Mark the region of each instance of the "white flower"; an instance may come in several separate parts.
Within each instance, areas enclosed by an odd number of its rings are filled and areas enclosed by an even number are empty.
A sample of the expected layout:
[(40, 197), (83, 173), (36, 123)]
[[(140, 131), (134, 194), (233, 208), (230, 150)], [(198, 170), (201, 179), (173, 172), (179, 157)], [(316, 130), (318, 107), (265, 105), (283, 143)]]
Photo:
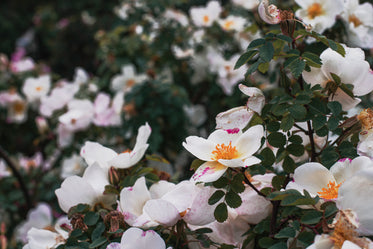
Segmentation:
[[(370, 93), (373, 89), (373, 71), (371, 70), (368, 62), (364, 60), (364, 51), (359, 48), (350, 48), (343, 45), (346, 52), (345, 57), (329, 48), (323, 51), (320, 56), (323, 65), (319, 68), (311, 67), (311, 72), (304, 71), (302, 74), (305, 81), (313, 86), (318, 84), (325, 88), (329, 82), (333, 81), (331, 74), (332, 73), (338, 76), (343, 84), (352, 84), (354, 87), (352, 92), (356, 96), (362, 96)], [(330, 101), (337, 101), (342, 104), (343, 110), (347, 111), (357, 105), (361, 100), (357, 98), (352, 98), (339, 88), (338, 88), (335, 93), (330, 96)]]
[(269, 5), (269, 1), (267, 0), (261, 0), (261, 1), (258, 7), (258, 12), (261, 19), (265, 22), (269, 24), (276, 24), (280, 22), (280, 16), (279, 18), (280, 10), (276, 7), (278, 6), (272, 5), (274, 4)]
[(344, 12), (342, 13), (342, 17), (347, 27), (349, 43), (353, 46), (356, 46), (368, 49), (373, 47), (373, 8), (372, 3), (366, 2), (359, 5), (359, 0), (344, 0)]
[(222, 19), (218, 20), (219, 25), (223, 28), (221, 29), (228, 31), (233, 30), (238, 32), (243, 31), (246, 23), (247, 25), (247, 20), (244, 18), (243, 17), (230, 15), (224, 19)]
[(194, 49), (192, 48), (184, 49), (184, 50), (177, 46), (173, 45), (171, 48), (176, 58), (181, 59), (193, 56), (194, 54)]
[(133, 65), (126, 65), (121, 68), (122, 73), (113, 77), (111, 81), (111, 88), (115, 91), (122, 91), (125, 93), (130, 91), (134, 85), (141, 83), (147, 80), (147, 76), (144, 74), (136, 74), (136, 71)]
[(73, 84), (75, 84), (79, 86), (84, 84), (88, 82), (89, 78), (89, 76), (86, 71), (82, 68), (79, 67), (75, 69), (75, 73), (74, 77)]
[(45, 230), (44, 229), (32, 228), (28, 231), (27, 236), (28, 244), (24, 245), (23, 249), (37, 249), (44, 248), (53, 249), (58, 247), (58, 245), (65, 243), (68, 237), (68, 232), (61, 228), (63, 224), (69, 226), (69, 221), (66, 217), (62, 217), (57, 220), (53, 231)]
[(194, 24), (198, 27), (208, 27), (212, 26), (213, 22), (218, 20), (218, 18), (222, 10), (221, 6), (220, 6), (219, 2), (215, 1), (211, 1), (205, 6), (207, 7), (192, 7), (190, 10), (190, 16)]
[(97, 204), (109, 208), (115, 203), (116, 197), (117, 196), (109, 194), (105, 195), (103, 194), (106, 185), (109, 185), (108, 175), (106, 171), (99, 166), (98, 163), (94, 163), (87, 168), (84, 173), (82, 177), (76, 176), (71, 176), (65, 179), (62, 183), (60, 188), (55, 191), (59, 204), (62, 210), (67, 213), (71, 207), (75, 206), (79, 204), (87, 204), (93, 206)]
[(27, 241), (27, 235), (28, 231), (32, 228), (36, 228), (41, 229), (51, 226), (53, 220), (52, 211), (51, 207), (48, 204), (44, 203), (39, 203), (37, 206), (28, 213), (26, 221), (23, 222), (17, 227), (16, 232), (16, 239), (21, 241), (24, 243), (28, 242)]
[(76, 154), (74, 154), (69, 157), (64, 159), (62, 163), (61, 174), (60, 174), (63, 179), (75, 175), (80, 175), (84, 170), (86, 166), (84, 165), (83, 160), (81, 157)]
[(336, 202), (337, 206), (340, 210), (351, 210), (356, 214), (358, 223), (357, 230), (360, 235), (373, 235), (373, 203), (371, 198), (373, 191), (373, 167), (367, 167), (358, 172), (351, 178), (346, 180), (339, 189), (338, 197)]
[(4, 177), (7, 177), (11, 175), (12, 174), (8, 171), (5, 161), (2, 159), (0, 159), (0, 179)]
[(16, 92), (10, 91), (2, 91), (4, 92), (0, 92), (0, 105), (3, 106), (7, 107), (7, 122), (12, 123), (21, 123), (25, 121), (27, 117), (27, 110), (28, 106), (26, 101)]
[(341, 160), (335, 163), (329, 170), (319, 163), (311, 162), (313, 163), (306, 163), (296, 168), (294, 172), (294, 181), (289, 183), (286, 187), (286, 189), (296, 189), (302, 193), (304, 189), (308, 191), (312, 197), (318, 195), (323, 200), (331, 200), (335, 201), (339, 197), (340, 187), (344, 185), (347, 180), (362, 170), (368, 168), (373, 168), (373, 164), (372, 160), (366, 157), (361, 156), (352, 160), (348, 159)]
[(26, 79), (22, 88), (22, 92), (26, 95), (28, 101), (33, 102), (40, 99), (41, 97), (46, 96), (50, 89), (51, 83), (51, 79), (49, 75), (44, 75), (37, 78), (28, 78)]
[(239, 88), (241, 91), (241, 92), (250, 97), (249, 98), (247, 104), (246, 103), (247, 108), (256, 112), (259, 114), (261, 114), (261, 112), (265, 104), (265, 97), (263, 93), (259, 88), (253, 87), (248, 87), (242, 84), (239, 84)]
[(107, 170), (112, 166), (119, 168), (128, 168), (134, 165), (140, 161), (149, 145), (147, 141), (151, 133), (151, 128), (147, 123), (138, 129), (138, 133), (135, 146), (133, 150), (125, 151), (118, 154), (114, 151), (99, 144), (99, 143), (87, 141), (80, 151), (80, 155), (84, 158), (88, 165), (90, 165), (96, 162), (104, 169)]
[(64, 127), (66, 129), (72, 132), (83, 130), (87, 128), (91, 123), (93, 121), (94, 115), (94, 107), (92, 102), (88, 100), (86, 100), (74, 99), (68, 103), (68, 112), (67, 112), (59, 117), (59, 121)]
[(94, 116), (93, 123), (98, 126), (115, 126), (120, 125), (122, 121), (121, 118), (122, 108), (124, 101), (124, 92), (118, 92), (113, 99), (113, 100), (110, 106), (111, 99), (109, 95), (105, 93), (99, 93), (96, 98), (94, 104)]
[(251, 10), (257, 7), (259, 3), (259, 0), (233, 0), (233, 3), (236, 5), (242, 6), (242, 7), (247, 9), (250, 10)]
[(114, 12), (120, 19), (125, 20), (128, 18), (128, 13), (131, 9), (132, 8), (130, 4), (128, 3), (123, 2), (121, 5), (114, 8)]
[(124, 232), (121, 239), (120, 248), (133, 249), (166, 249), (166, 245), (164, 241), (159, 234), (158, 235), (155, 231), (151, 230), (144, 231), (138, 228), (130, 227), (132, 228), (130, 228)]
[(171, 9), (167, 9), (164, 14), (164, 17), (168, 20), (174, 20), (178, 22), (181, 26), (186, 27), (189, 25), (189, 21), (187, 16), (183, 13), (180, 11), (175, 10)]
[(57, 87), (54, 88), (48, 96), (44, 96), (41, 98), (41, 102), (40, 106), (39, 111), (43, 116), (50, 117), (54, 111), (61, 109), (68, 103), (73, 99), (74, 95), (78, 92), (79, 88), (79, 86), (75, 84), (71, 84), (66, 82), (60, 82)]
[(241, 107), (236, 107), (224, 112), (219, 113), (216, 117), (216, 129), (232, 130), (236, 129), (241, 130), (247, 126), (254, 114), (253, 110), (249, 110), (246, 106), (239, 106)]
[(261, 147), (261, 139), (264, 132), (262, 126), (258, 125), (250, 128), (242, 134), (241, 130), (228, 131), (222, 130), (216, 130), (206, 139), (195, 136), (189, 136), (183, 144), (184, 148), (198, 158), (206, 162), (200, 166), (192, 177), (193, 181), (211, 182), (216, 180), (222, 176), (229, 167), (246, 167), (260, 162), (260, 160), (252, 155)]
[(301, 19), (307, 24), (312, 26), (312, 28), (315, 32), (322, 33), (327, 29), (330, 28), (334, 25), (337, 15), (341, 14), (343, 10), (343, 0), (294, 0), (301, 8), (296, 11), (295, 15)]
[(145, 182), (145, 177), (140, 177), (136, 182), (133, 187), (123, 188), (120, 194), (120, 202), (119, 208), (123, 213), (126, 222), (132, 226), (147, 228), (158, 225), (169, 226), (174, 226), (179, 219), (183, 219), (186, 223), (194, 225), (204, 225), (210, 223), (215, 220), (213, 212), (216, 205), (209, 205), (208, 200), (216, 189), (210, 187), (196, 186), (193, 182), (187, 181), (183, 181), (176, 185), (165, 181), (161, 181), (151, 186), (148, 191)]
[(33, 60), (30, 58), (27, 57), (16, 61), (12, 61), (10, 65), (10, 68), (12, 72), (16, 73), (20, 73), (32, 70), (35, 68), (35, 64)]
[(27, 157), (21, 157), (19, 161), (20, 166), (24, 168), (24, 169), (28, 171), (29, 170), (33, 168), (37, 168), (42, 166), (43, 160), (42, 154), (40, 152), (36, 152), (34, 156), (29, 158)]

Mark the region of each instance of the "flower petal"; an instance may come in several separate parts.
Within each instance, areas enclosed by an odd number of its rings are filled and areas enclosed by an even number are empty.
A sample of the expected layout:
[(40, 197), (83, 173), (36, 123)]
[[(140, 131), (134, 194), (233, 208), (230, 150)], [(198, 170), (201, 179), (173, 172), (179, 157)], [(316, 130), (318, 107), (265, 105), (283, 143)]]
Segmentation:
[(261, 140), (264, 134), (264, 130), (262, 125), (257, 125), (252, 127), (251, 127), (242, 134), (239, 138), (234, 145), (237, 146), (237, 150), (241, 155), (240, 157), (244, 159), (250, 156), (251, 156), (260, 148), (261, 144)]
[(223, 165), (218, 162), (206, 162), (200, 166), (196, 171), (192, 177), (191, 180), (193, 182), (211, 182), (215, 181), (221, 177), (224, 174), (228, 167), (227, 167)]

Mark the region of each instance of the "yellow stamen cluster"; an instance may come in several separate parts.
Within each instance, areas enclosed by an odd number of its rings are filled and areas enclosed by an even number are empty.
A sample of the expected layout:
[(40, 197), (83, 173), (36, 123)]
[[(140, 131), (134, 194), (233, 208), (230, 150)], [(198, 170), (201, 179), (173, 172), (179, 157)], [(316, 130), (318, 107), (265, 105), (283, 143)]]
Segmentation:
[(215, 161), (219, 160), (220, 159), (233, 159), (238, 157), (239, 155), (238, 150), (237, 152), (236, 146), (232, 146), (232, 142), (229, 142), (229, 145), (221, 144), (216, 145), (215, 150), (211, 153), (214, 155), (211, 159)]
[(203, 22), (206, 23), (210, 22), (209, 21), (209, 16), (205, 15), (203, 18)]
[(371, 109), (364, 109), (364, 110), (360, 112), (360, 113), (357, 117), (357, 118), (360, 122), (362, 126), (362, 129), (363, 131), (367, 131), (373, 128), (373, 110)]
[(224, 29), (228, 30), (229, 29), (233, 26), (234, 22), (235, 21), (226, 21), (223, 26), (224, 28)]
[(349, 16), (348, 20), (349, 22), (354, 24), (354, 27), (357, 27), (361, 25), (362, 24), (361, 20), (356, 17), (356, 16), (352, 14), (352, 15)]
[(323, 8), (322, 10), (322, 5), (319, 3), (314, 3), (307, 9), (308, 15), (308, 16), (310, 19), (314, 19), (314, 18), (323, 14), (324, 12)]
[(338, 196), (338, 190), (342, 183), (336, 185), (336, 183), (332, 181), (329, 181), (328, 185), (327, 183), (327, 188), (322, 188), (322, 190), (321, 192), (317, 192), (321, 198), (326, 199), (336, 199)]

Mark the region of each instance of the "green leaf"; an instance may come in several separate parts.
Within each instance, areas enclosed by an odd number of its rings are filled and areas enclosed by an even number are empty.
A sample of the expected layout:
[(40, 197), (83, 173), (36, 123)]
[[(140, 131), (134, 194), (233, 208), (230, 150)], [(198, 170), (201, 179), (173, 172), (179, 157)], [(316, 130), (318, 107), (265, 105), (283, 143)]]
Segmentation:
[(321, 156), (321, 163), (328, 168), (334, 164), (339, 158), (339, 154), (334, 150), (336, 149), (332, 147), (328, 147), (322, 151)]
[(333, 101), (328, 103), (327, 102), (327, 106), (331, 111), (332, 113), (337, 116), (338, 115), (342, 112), (342, 106), (339, 102), (335, 101)]
[(100, 215), (94, 212), (89, 212), (85, 215), (84, 219), (84, 223), (88, 226), (92, 226), (96, 224), (99, 219)]
[(295, 236), (296, 232), (294, 228), (290, 227), (286, 227), (282, 229), (273, 237), (280, 239), (283, 238), (291, 238)]
[(266, 42), (266, 40), (261, 38), (257, 39), (256, 39), (251, 42), (247, 48), (247, 50), (248, 50), (264, 45)]
[(284, 34), (280, 34), (276, 36), (276, 38), (284, 41), (290, 43), (292, 43), (293, 39), (291, 37), (283, 35)]
[(93, 231), (91, 237), (92, 241), (93, 241), (100, 237), (105, 230), (105, 226), (103, 222), (99, 222), (96, 227)]
[(245, 74), (245, 78), (246, 78), (257, 70), (260, 63), (261, 63), (260, 61), (256, 61), (256, 62), (252, 64), (246, 72)]
[(317, 130), (316, 129), (316, 134), (321, 137), (327, 136), (329, 132), (329, 128), (328, 130), (327, 126), (323, 126), (323, 127)]
[(107, 242), (107, 239), (104, 237), (100, 237), (96, 239), (89, 245), (89, 247), (90, 249), (99, 247), (100, 246), (106, 242)]
[(248, 51), (241, 55), (237, 61), (234, 67), (234, 69), (238, 69), (239, 68), (243, 65), (245, 64), (257, 54), (259, 52), (256, 50), (251, 50), (249, 51)]
[(259, 64), (258, 69), (259, 72), (263, 73), (263, 74), (267, 72), (269, 68), (269, 62), (265, 62), (267, 63), (263, 63)]
[(272, 150), (269, 148), (267, 147), (263, 149), (260, 153), (260, 154), (263, 158), (262, 162), (260, 163), (264, 166), (267, 167), (272, 165), (275, 161), (275, 157)]
[(275, 190), (280, 190), (282, 188), (285, 181), (285, 176), (274, 176), (272, 179), (272, 184), (273, 188), (277, 189)]
[(311, 224), (315, 224), (319, 222), (320, 221), (322, 217), (322, 213), (318, 212), (320, 211), (312, 210), (308, 210), (301, 218), (301, 223), (310, 225)]
[(228, 214), (227, 205), (225, 203), (221, 203), (215, 208), (214, 212), (214, 216), (217, 221), (221, 223), (228, 219)]
[(294, 173), (294, 171), (296, 167), (296, 165), (294, 161), (290, 156), (286, 156), (284, 159), (282, 166), (285, 172), (288, 173)]
[(330, 130), (333, 131), (338, 128), (339, 123), (339, 119), (337, 117), (333, 116), (331, 116), (328, 121), (327, 125)]
[(264, 45), (259, 48), (259, 54), (260, 58), (261, 58), (266, 62), (270, 62), (272, 60), (274, 53), (274, 48), (271, 42), (266, 42)]
[(230, 206), (232, 208), (238, 208), (242, 204), (242, 200), (240, 196), (236, 193), (233, 191), (228, 191), (226, 195), (225, 196), (225, 200), (228, 206)]
[(298, 121), (304, 119), (307, 113), (307, 112), (306, 108), (302, 105), (292, 105), (289, 109), (290, 113), (296, 121)]
[(296, 95), (295, 104), (307, 104), (311, 102), (311, 97), (309, 95), (301, 94), (297, 96)]
[(291, 154), (298, 157), (302, 156), (304, 153), (304, 146), (301, 144), (295, 144), (291, 143), (293, 144), (288, 145), (286, 148), (287, 151)]
[(295, 121), (294, 122), (294, 118), (290, 115), (286, 115), (282, 118), (281, 122), (280, 127), (284, 132), (285, 130), (285, 132), (290, 130), (293, 126)]
[(305, 68), (306, 64), (306, 62), (300, 58), (296, 59), (298, 60), (294, 60), (291, 64), (290, 63), (288, 68), (289, 68), (294, 77), (294, 78), (298, 79), (302, 73)]
[(297, 240), (303, 244), (303, 245), (307, 247), (308, 246), (313, 243), (315, 235), (313, 232), (304, 231), (302, 232), (298, 235)]
[(277, 243), (274, 245), (268, 248), (271, 249), (287, 249), (287, 244), (284, 242), (280, 242), (278, 243)]
[(348, 88), (346, 84), (341, 83), (339, 86), (339, 88), (349, 96), (352, 98), (354, 98), (354, 95), (351, 89), (349, 87)]
[(326, 117), (322, 115), (319, 115), (315, 116), (312, 120), (312, 125), (315, 130), (317, 130), (321, 128), (325, 125), (326, 121)]
[(325, 207), (325, 211), (324, 216), (327, 217), (331, 216), (337, 213), (339, 210), (336, 206), (335, 202), (327, 202), (325, 203), (330, 203), (330, 205), (328, 205)]
[(219, 201), (224, 197), (225, 193), (225, 192), (221, 190), (218, 190), (214, 192), (209, 199), (208, 202), (209, 205), (213, 205)]
[(273, 122), (268, 123), (267, 127), (267, 131), (270, 132), (274, 132), (278, 131), (280, 127), (280, 123), (276, 121), (271, 121)]
[(268, 248), (274, 244), (275, 242), (276, 241), (269, 237), (262, 237), (264, 238), (260, 238), (258, 242), (259, 246), (263, 248)]
[(238, 193), (242, 193), (245, 189), (245, 187), (243, 183), (244, 179), (244, 176), (242, 174), (238, 174), (234, 176), (233, 180), (230, 185), (231, 189), (235, 192)]
[(200, 228), (193, 231), (200, 234), (208, 233), (212, 233), (214, 231), (212, 229), (208, 228)]
[(227, 178), (224, 176), (220, 177), (219, 179), (212, 183), (215, 188), (223, 188), (227, 186), (229, 182)]
[(309, 66), (316, 67), (318, 68), (321, 67), (322, 63), (320, 57), (317, 55), (313, 53), (309, 52), (306, 52), (302, 54), (302, 56), (306, 61)]
[(286, 141), (286, 136), (283, 134), (279, 132), (275, 132), (268, 135), (270, 136), (267, 137), (269, 144), (277, 148), (283, 147), (285, 145)]
[(303, 140), (301, 136), (297, 135), (293, 135), (289, 137), (288, 141), (295, 144), (302, 144)]
[(327, 39), (328, 43), (328, 46), (330, 46), (330, 48), (334, 50), (340, 54), (344, 57), (345, 55), (345, 50), (341, 44), (334, 41), (330, 39)]

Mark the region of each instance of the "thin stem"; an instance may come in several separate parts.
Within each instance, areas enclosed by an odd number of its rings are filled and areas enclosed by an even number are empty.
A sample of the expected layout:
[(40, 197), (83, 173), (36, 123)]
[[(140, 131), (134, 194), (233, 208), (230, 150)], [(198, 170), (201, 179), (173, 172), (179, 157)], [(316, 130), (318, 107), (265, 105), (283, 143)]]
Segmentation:
[(313, 131), (311, 126), (311, 122), (308, 120), (307, 122), (308, 132), (309, 130), (308, 135), (310, 140), (311, 148), (311, 162), (315, 162), (316, 160), (316, 156), (315, 143), (313, 137)]
[(271, 201), (271, 202), (273, 206), (271, 219), (270, 226), (270, 235), (272, 235), (276, 234), (277, 230), (277, 225), (276, 227), (277, 221), (277, 217), (281, 201)]
[(266, 198), (266, 195), (261, 192), (251, 183), (249, 179), (247, 179), (247, 178), (244, 172), (245, 172), (245, 168), (242, 168), (242, 174), (244, 175), (244, 179), (245, 183), (251, 187), (257, 194), (265, 198)]
[(19, 184), (24, 197), (26, 202), (27, 208), (24, 213), (25, 213), (25, 217), (29, 209), (31, 209), (32, 205), (29, 193), (28, 191), (21, 175), (17, 169), (15, 165), (4, 150), (3, 150), (1, 146), (0, 147), (0, 158), (3, 158), (6, 163), (6, 164), (11, 170), (13, 175), (17, 180)]

